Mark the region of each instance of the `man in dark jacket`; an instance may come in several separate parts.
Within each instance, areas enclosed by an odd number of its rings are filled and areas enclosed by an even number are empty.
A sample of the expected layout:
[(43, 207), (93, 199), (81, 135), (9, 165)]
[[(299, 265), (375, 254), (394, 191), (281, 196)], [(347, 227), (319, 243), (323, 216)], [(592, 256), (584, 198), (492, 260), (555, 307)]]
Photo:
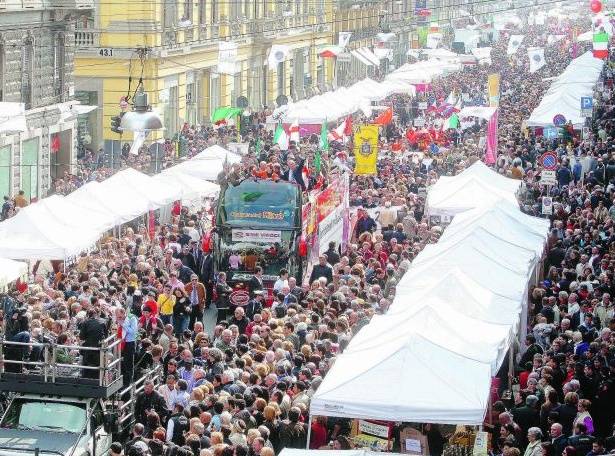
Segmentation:
[(327, 263), (327, 257), (324, 255), (319, 255), (319, 264), (314, 266), (312, 272), (310, 276), (310, 284), (316, 280), (321, 277), (325, 277), (327, 280), (327, 285), (333, 281), (333, 272), (331, 267)]
[[(83, 342), (83, 347), (100, 347), (100, 343), (108, 336), (107, 327), (104, 321), (100, 319), (96, 308), (90, 308), (87, 313), (88, 319), (81, 325), (79, 337)], [(100, 359), (100, 353), (95, 350), (83, 350), (83, 366), (99, 367)], [(83, 378), (99, 379), (99, 371), (92, 369), (83, 369)]]
[(135, 403), (135, 418), (139, 423), (147, 423), (147, 416), (151, 411), (155, 411), (163, 420), (166, 416), (168, 411), (167, 409), (165, 400), (161, 394), (154, 390), (154, 383), (150, 380), (145, 382), (143, 391), (137, 395)]
[(301, 187), (302, 191), (307, 190), (306, 182), (305, 184), (302, 173), (304, 162), (304, 160), (300, 160), (297, 164), (293, 159), (288, 159), (288, 170), (285, 171), (282, 176), (282, 180), (297, 184)]
[(553, 423), (550, 428), (551, 443), (552, 443), (555, 455), (561, 455), (568, 444), (568, 439), (563, 433), (563, 426), (559, 423)]
[[(514, 408), (511, 410), (515, 422), (519, 425), (523, 432), (521, 436), (526, 436), (529, 428), (539, 426), (539, 413), (536, 407), (538, 402), (538, 397), (534, 395), (530, 395), (526, 397), (525, 406)], [(524, 445), (528, 443), (525, 439), (521, 443)]]
[(307, 435), (307, 424), (298, 422), (301, 413), (298, 407), (292, 407), (288, 413), (288, 419), (281, 422), (280, 425), (279, 435), (281, 448), (291, 448), (302, 449), (306, 447)]

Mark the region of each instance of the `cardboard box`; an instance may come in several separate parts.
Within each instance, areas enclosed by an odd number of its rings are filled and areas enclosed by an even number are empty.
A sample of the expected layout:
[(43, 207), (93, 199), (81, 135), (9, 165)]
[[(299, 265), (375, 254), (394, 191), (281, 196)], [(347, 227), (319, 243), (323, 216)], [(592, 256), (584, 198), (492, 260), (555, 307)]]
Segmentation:
[(415, 455), (429, 456), (429, 450), (427, 437), (417, 430), (411, 427), (406, 427), (400, 431), (400, 451), (403, 453)]

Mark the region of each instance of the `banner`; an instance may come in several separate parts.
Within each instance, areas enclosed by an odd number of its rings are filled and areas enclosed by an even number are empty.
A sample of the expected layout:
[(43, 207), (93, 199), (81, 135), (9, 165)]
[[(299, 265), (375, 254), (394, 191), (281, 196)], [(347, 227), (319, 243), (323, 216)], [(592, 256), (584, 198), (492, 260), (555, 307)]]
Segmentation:
[(485, 160), (486, 164), (495, 164), (497, 155), (498, 131), (498, 111), (496, 110), (491, 117), (488, 122), (487, 130), (486, 153)]
[(531, 47), (533, 48), (528, 48), (529, 68), (530, 73), (534, 73), (546, 65), (544, 54), (544, 48)]
[(358, 131), (354, 135), (355, 174), (360, 175), (373, 175), (377, 173), (378, 140), (379, 132), (377, 125), (365, 125), (360, 127)]
[(219, 41), (219, 49), (217, 71), (218, 73), (223, 74), (233, 75), (238, 72), (237, 59), (238, 47), (237, 43), (230, 41)]
[(524, 35), (511, 35), (508, 45), (507, 50), (507, 55), (511, 55), (515, 54), (521, 45), (522, 41), (523, 41)]
[(495, 107), (499, 106), (500, 90), (500, 73), (493, 73), (488, 76), (488, 89), (489, 107)]
[(353, 32), (339, 32), (338, 35), (338, 45), (343, 48), (345, 48), (348, 44), (350, 40), (352, 33)]

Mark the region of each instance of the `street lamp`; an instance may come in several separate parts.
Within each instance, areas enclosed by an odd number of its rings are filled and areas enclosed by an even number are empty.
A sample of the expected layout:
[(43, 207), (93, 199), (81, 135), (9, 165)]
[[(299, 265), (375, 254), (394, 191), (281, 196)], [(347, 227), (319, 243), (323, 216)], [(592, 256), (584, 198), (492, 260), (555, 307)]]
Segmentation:
[(137, 131), (157, 130), (162, 128), (162, 122), (159, 115), (152, 111), (151, 105), (148, 104), (148, 98), (141, 85), (134, 97), (133, 110), (124, 114), (121, 119), (120, 126), (122, 130)]

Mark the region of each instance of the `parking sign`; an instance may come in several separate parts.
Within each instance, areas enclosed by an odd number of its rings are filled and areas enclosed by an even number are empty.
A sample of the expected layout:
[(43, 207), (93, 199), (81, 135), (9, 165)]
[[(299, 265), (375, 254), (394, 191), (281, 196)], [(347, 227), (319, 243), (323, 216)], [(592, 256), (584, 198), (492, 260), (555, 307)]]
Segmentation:
[(581, 117), (591, 117), (593, 112), (593, 98), (591, 97), (581, 97)]

